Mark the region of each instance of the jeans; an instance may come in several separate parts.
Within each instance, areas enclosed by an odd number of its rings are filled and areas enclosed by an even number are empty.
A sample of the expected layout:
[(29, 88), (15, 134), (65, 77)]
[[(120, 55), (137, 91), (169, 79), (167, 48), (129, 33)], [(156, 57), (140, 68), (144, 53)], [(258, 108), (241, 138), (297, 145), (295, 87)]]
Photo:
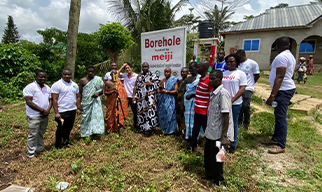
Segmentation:
[(238, 126), (238, 119), (240, 111), (242, 104), (238, 104), (240, 105), (232, 105), (233, 118), (234, 128), (234, 141), (230, 143), (230, 146), (234, 148), (237, 146), (237, 142), (238, 130), (239, 129)]
[(275, 107), (274, 111), (275, 119), (275, 126), (274, 133), (272, 139), (273, 140), (278, 142), (278, 146), (282, 147), (280, 148), (285, 148), (286, 143), (287, 131), (288, 126), (287, 123), (287, 112), (290, 101), (294, 94), (296, 89), (290, 89), (292, 90), (288, 90), (278, 91), (275, 97), (275, 101), (279, 104)]
[(43, 151), (43, 136), (46, 130), (46, 128), (48, 124), (48, 116), (44, 118), (40, 117), (31, 117), (27, 116), (27, 121), (29, 128), (29, 132), (27, 140), (27, 156), (30, 158), (34, 157), (36, 151), (39, 152)]
[(74, 125), (75, 118), (76, 114), (76, 110), (71, 110), (73, 111), (68, 111), (60, 113), (61, 118), (64, 119), (64, 123), (62, 124), (63, 123), (59, 120), (54, 120), (57, 122), (56, 139), (55, 147), (57, 148), (61, 148), (63, 146), (67, 146), (70, 142), (70, 138), (69, 140), (70, 133)]
[(238, 120), (239, 124), (243, 124), (244, 126), (248, 126), (250, 123), (250, 118), (251, 114), (250, 103), (252, 98), (253, 92), (249, 90), (246, 90), (243, 94), (242, 96), (243, 100), (242, 106), (240, 111), (239, 118)]
[(133, 122), (134, 120), (133, 124), (135, 124), (132, 126), (137, 127), (138, 127), (137, 116), (137, 106), (135, 102), (135, 105), (132, 101), (132, 98), (128, 97), (128, 104), (131, 108), (133, 115)]
[(194, 115), (194, 124), (192, 132), (192, 137), (190, 143), (188, 147), (192, 147), (193, 148), (197, 146), (197, 139), (200, 132), (201, 125), (204, 131), (205, 132), (207, 125), (207, 115), (204, 115), (196, 113)]

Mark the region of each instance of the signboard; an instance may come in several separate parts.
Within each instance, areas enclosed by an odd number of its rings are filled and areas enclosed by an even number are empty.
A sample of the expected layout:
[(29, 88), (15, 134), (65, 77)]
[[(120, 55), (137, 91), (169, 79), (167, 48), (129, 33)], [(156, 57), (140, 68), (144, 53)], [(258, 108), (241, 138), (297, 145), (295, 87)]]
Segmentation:
[(149, 69), (157, 74), (160, 78), (160, 79), (164, 78), (164, 68), (170, 67), (174, 76), (180, 77), (181, 68), (185, 66), (186, 54), (186, 27), (179, 27), (170, 29), (154, 31), (151, 32), (141, 33), (141, 58), (142, 63), (145, 62), (149, 63)]

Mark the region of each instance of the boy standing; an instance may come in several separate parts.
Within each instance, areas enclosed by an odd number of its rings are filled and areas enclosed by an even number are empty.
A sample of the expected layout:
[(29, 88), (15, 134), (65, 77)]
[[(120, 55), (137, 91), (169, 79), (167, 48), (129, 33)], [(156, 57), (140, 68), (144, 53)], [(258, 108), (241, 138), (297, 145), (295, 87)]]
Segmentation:
[(209, 76), (209, 86), (215, 89), (211, 93), (207, 117), (207, 128), (205, 132), (206, 142), (204, 152), (204, 157), (205, 177), (210, 180), (214, 181), (214, 185), (219, 185), (224, 183), (223, 170), (223, 162), (216, 162), (216, 156), (220, 149), (216, 145), (216, 141), (220, 141), (222, 147), (223, 145), (226, 150), (228, 146), (228, 139), (232, 141), (234, 140), (233, 124), (232, 111), (231, 100), (229, 92), (223, 88), (222, 81), (223, 75), (222, 71), (218, 70), (213, 70)]

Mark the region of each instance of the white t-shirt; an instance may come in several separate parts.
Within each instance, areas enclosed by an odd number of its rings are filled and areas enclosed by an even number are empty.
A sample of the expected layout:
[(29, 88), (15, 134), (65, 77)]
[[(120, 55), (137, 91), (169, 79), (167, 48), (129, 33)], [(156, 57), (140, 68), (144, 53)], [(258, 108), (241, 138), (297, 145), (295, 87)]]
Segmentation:
[(271, 88), (272, 89), (273, 89), (274, 83), (276, 76), (276, 69), (279, 68), (286, 68), (286, 72), (283, 81), (279, 90), (288, 90), (295, 89), (296, 87), (292, 77), (294, 73), (296, 62), (295, 58), (289, 50), (286, 50), (277, 55), (272, 63), (271, 71), (270, 73), (269, 80)]
[[(107, 72), (105, 75), (104, 79), (107, 80), (111, 81), (112, 79), (111, 75), (109, 74), (112, 72)], [(119, 81), (120, 79), (121, 81), (125, 79), (123, 77), (119, 77)]]
[[(28, 96), (33, 97), (32, 100), (33, 104), (34, 103), (41, 108), (45, 110), (47, 110), (47, 109), (49, 105), (49, 98), (51, 98), (51, 90), (49, 86), (46, 85), (42, 88), (41, 89), (37, 82), (34, 82), (29, 84), (23, 89), (23, 95), (24, 97)], [(41, 116), (40, 112), (35, 110), (31, 108), (26, 104), (26, 112), (27, 116), (32, 117), (37, 117)]]
[(126, 90), (127, 94), (127, 97), (132, 98), (133, 94), (133, 90), (138, 76), (139, 75), (133, 72), (132, 76), (130, 78), (126, 73), (122, 73), (122, 75), (124, 78), (124, 86)]
[(255, 85), (254, 74), (259, 74), (260, 72), (259, 67), (257, 62), (251, 59), (246, 59), (245, 61), (239, 64), (238, 69), (242, 71), (246, 74), (247, 80), (247, 85), (246, 90), (253, 91), (254, 91)]
[[(230, 93), (230, 97), (232, 98), (236, 95), (239, 90), (239, 87), (242, 86), (247, 86), (247, 79), (246, 74), (242, 71), (238, 69), (237, 69), (233, 71), (227, 71), (223, 72), (223, 76), (222, 83), (224, 88)], [(233, 105), (237, 105), (242, 104), (242, 97), (239, 97), (233, 104)]]
[(71, 80), (70, 81), (69, 83), (65, 81), (62, 79), (58, 80), (60, 81), (55, 82), (52, 86), (52, 93), (58, 94), (58, 109), (59, 113), (75, 110), (77, 109), (76, 102), (76, 94), (79, 93), (79, 88), (77, 84)]

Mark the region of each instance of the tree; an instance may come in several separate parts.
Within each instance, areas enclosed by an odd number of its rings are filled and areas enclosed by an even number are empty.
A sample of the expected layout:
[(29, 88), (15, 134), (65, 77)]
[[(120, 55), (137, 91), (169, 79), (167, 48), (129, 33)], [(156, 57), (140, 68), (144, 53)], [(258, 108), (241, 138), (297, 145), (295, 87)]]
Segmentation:
[(198, 26), (194, 25), (198, 23), (201, 21), (201, 16), (199, 16), (195, 17), (194, 14), (186, 14), (188, 15), (184, 15), (179, 19), (175, 21), (174, 21), (173, 25), (174, 27), (181, 26), (188, 26), (188, 32), (190, 32), (190, 31), (195, 29)]
[(66, 50), (65, 67), (71, 69), (72, 73), (72, 78), (74, 78), (75, 68), (76, 53), (77, 49), (77, 44), (78, 30), (80, 13), (81, 5), (81, 0), (71, 0), (69, 14), (69, 21), (67, 35), (67, 46)]
[(16, 26), (14, 23), (13, 18), (12, 16), (8, 16), (8, 21), (7, 26), (4, 30), (4, 33), (2, 38), (2, 42), (6, 44), (9, 44), (19, 42), (19, 40), (20, 36)]
[(278, 4), (278, 5), (274, 7), (270, 7), (270, 9), (280, 8), (284, 8), (289, 6), (289, 4), (285, 3), (282, 3)]
[(106, 51), (110, 57), (111, 61), (116, 63), (117, 61), (118, 56), (121, 52), (122, 50), (127, 48), (131, 46), (133, 43), (132, 38), (128, 29), (124, 28), (120, 23), (116, 23), (114, 22), (111, 24), (101, 25), (100, 30), (99, 28), (98, 35), (99, 43)]
[(244, 15), (243, 19), (248, 20), (254, 18), (254, 15), (248, 15), (250, 16)]
[(43, 36), (43, 43), (47, 44), (48, 45), (55, 45), (62, 42), (66, 42), (67, 40), (67, 33), (66, 31), (62, 31), (58, 29), (54, 28), (47, 28), (44, 30), (37, 30), (37, 34), (38, 33)]
[(208, 20), (212, 20), (214, 23), (214, 35), (215, 37), (219, 37), (219, 31), (229, 27), (230, 23), (228, 20), (234, 13), (229, 11), (229, 8), (230, 7), (226, 6), (222, 9), (218, 9), (220, 8), (216, 5), (213, 7), (215, 8), (210, 11), (206, 11), (204, 12)]

